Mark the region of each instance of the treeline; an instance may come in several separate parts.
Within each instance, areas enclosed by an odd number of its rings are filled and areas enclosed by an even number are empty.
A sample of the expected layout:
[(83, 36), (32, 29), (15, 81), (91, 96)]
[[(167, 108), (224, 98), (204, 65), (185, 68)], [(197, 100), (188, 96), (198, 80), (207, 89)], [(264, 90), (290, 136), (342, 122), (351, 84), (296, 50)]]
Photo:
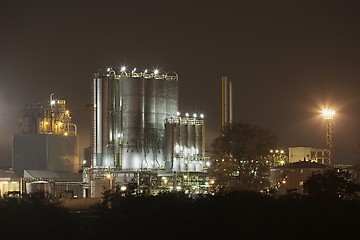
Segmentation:
[(317, 237), (335, 239), (343, 239), (357, 234), (357, 219), (360, 213), (360, 200), (346, 200), (338, 198), (306, 197), (298, 198), (290, 197), (276, 198), (249, 191), (241, 192), (230, 192), (213, 196), (207, 195), (194, 197), (180, 193), (166, 193), (155, 196), (121, 196), (114, 193), (109, 194), (100, 204), (86, 212), (70, 212), (60, 206), (55, 200), (41, 194), (18, 199), (2, 199), (0, 203), (1, 225), (5, 236), (24, 237), (31, 237), (42, 239), (51, 237), (63, 238), (102, 239), (106, 237), (130, 237), (134, 239), (142, 239), (146, 237), (165, 239), (202, 238), (212, 238), (259, 239), (263, 238), (270, 239), (312, 238)]

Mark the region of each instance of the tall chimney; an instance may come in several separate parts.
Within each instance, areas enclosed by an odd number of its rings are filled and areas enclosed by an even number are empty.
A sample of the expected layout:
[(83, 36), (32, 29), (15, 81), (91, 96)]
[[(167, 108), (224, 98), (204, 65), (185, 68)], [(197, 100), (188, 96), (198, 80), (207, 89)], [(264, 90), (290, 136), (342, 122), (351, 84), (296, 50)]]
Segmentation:
[(222, 76), (222, 121), (222, 129), (228, 124), (232, 122), (232, 85), (230, 81), (229, 82), (226, 76)]

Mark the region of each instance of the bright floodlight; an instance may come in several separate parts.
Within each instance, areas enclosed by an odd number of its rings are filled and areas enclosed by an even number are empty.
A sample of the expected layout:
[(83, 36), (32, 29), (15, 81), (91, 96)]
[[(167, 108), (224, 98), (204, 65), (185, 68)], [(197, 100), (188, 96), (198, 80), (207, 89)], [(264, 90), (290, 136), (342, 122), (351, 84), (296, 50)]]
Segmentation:
[(155, 68), (154, 73), (156, 76), (159, 72), (159, 70), (157, 69), (156, 70)]
[(123, 72), (125, 72), (126, 68), (125, 66), (122, 66), (120, 71)]
[(335, 114), (335, 110), (331, 109), (324, 109), (323, 111), (322, 109), (322, 114), (325, 119), (331, 119), (333, 118)]

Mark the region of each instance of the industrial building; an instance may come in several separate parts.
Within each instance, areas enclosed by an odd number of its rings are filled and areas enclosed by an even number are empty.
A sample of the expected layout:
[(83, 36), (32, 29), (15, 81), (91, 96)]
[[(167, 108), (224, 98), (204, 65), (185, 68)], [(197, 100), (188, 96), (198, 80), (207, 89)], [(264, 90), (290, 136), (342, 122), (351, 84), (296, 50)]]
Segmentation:
[(84, 189), (84, 197), (98, 197), (107, 189), (131, 189), (139, 193), (155, 194), (164, 191), (202, 191), (206, 186), (205, 127), (203, 114), (180, 114), (178, 107), (178, 75), (174, 72), (162, 73), (158, 71), (138, 70), (134, 67), (130, 72), (124, 67), (119, 70), (109, 68), (105, 71), (100, 70), (94, 75), (92, 87), (92, 97), (90, 106), (92, 113), (92, 136), (89, 167), (84, 167), (83, 175)]
[(21, 185), (22, 187), (22, 182), (20, 177), (15, 175), (13, 171), (10, 170), (12, 169), (6, 170), (4, 170), (0, 169), (0, 198), (8, 196), (19, 196), (22, 190)]
[(284, 165), (276, 166), (271, 168), (270, 175), (271, 188), (276, 191), (276, 195), (284, 195), (289, 193), (289, 191), (296, 193), (303, 194), (303, 183), (314, 173), (322, 173), (330, 168), (330, 166), (312, 161), (304, 160), (288, 163)]
[(330, 165), (331, 164), (330, 159), (330, 150), (328, 149), (312, 147), (290, 147), (288, 148), (289, 154), (289, 162), (291, 163), (300, 161), (304, 160), (309, 161)]
[(23, 184), (22, 185), (24, 190), (23, 193), (29, 194), (41, 191), (46, 192), (50, 194), (56, 198), (81, 198), (83, 190), (82, 191), (81, 174), (77, 173), (62, 171), (33, 170), (25, 170), (24, 175), (22, 179)]
[[(13, 135), (12, 152), (12, 165), (11, 172), (23, 179), (20, 187), (23, 192), (28, 192), (32, 184), (36, 185), (40, 183), (50, 184), (54, 179), (49, 178), (49, 172), (53, 172), (57, 177), (58, 182), (65, 182), (55, 172), (71, 173), (78, 176), (78, 185), (81, 186), (82, 176), (79, 172), (82, 167), (79, 161), (79, 142), (77, 132), (77, 126), (72, 123), (70, 112), (67, 108), (65, 100), (55, 98), (54, 94), (51, 94), (49, 100), (46, 104), (32, 104), (26, 105), (24, 109), (23, 118), (19, 121), (17, 132)], [(27, 178), (28, 172), (32, 171), (36, 170), (38, 174), (34, 177)], [(40, 173), (46, 173), (43, 177)], [(67, 179), (66, 181), (67, 186), (69, 186)]]

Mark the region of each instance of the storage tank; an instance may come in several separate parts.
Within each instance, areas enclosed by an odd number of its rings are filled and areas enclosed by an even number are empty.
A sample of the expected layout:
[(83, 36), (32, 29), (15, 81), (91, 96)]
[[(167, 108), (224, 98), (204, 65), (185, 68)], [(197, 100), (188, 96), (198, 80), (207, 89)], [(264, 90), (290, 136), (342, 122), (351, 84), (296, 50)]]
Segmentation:
[(193, 172), (203, 171), (203, 162), (205, 158), (204, 127), (204, 121), (202, 113), (199, 118), (195, 116), (191, 118), (187, 115), (183, 118), (179, 116), (175, 119), (171, 118), (167, 119), (165, 124), (166, 136), (165, 140), (166, 142), (166, 160), (167, 166), (169, 166), (170, 170), (178, 172), (184, 172), (188, 171)]
[(93, 166), (109, 166), (113, 165), (111, 160), (113, 159), (113, 152), (110, 145), (111, 144), (110, 127), (111, 122), (110, 113), (112, 112), (110, 108), (113, 97), (110, 91), (114, 78), (108, 77), (104, 78), (100, 77), (94, 78), (93, 87), (93, 106), (96, 110), (93, 115), (94, 129), (93, 149), (94, 151)]
[(113, 69), (109, 69), (105, 72), (100, 71), (95, 75), (93, 87), (93, 104), (94, 108), (93, 121), (93, 140), (94, 144), (93, 151), (93, 166), (102, 167), (114, 166), (126, 170), (134, 170), (165, 169), (165, 164), (164, 150), (165, 148), (165, 119), (172, 116), (175, 117), (178, 110), (178, 94), (177, 75), (174, 73), (169, 74), (150, 73), (146, 71), (136, 71), (136, 69), (130, 72), (122, 70), (117, 74)]

